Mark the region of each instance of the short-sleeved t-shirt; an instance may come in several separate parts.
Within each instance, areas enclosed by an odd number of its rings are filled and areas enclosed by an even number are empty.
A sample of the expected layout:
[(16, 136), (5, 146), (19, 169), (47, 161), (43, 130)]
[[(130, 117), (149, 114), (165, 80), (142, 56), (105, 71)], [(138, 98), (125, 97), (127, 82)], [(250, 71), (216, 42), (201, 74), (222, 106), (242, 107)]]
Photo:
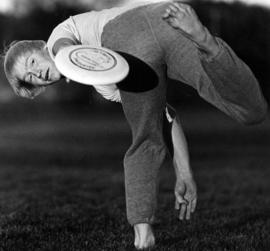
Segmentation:
[(138, 7), (153, 3), (161, 2), (167, 0), (125, 0), (123, 5), (109, 9), (105, 9), (101, 11), (92, 11), (70, 17), (66, 20), (58, 25), (53, 31), (48, 40), (47, 45), (49, 52), (51, 57), (54, 58), (53, 48), (57, 40), (64, 38), (68, 38), (74, 42), (75, 44), (79, 44), (95, 46), (101, 46), (101, 38), (103, 30), (106, 24), (120, 15), (128, 11)]
[[(56, 42), (60, 39), (67, 38), (75, 44), (80, 44), (94, 46), (101, 46), (101, 38), (103, 30), (106, 24), (120, 15), (126, 12), (135, 8), (153, 3), (161, 2), (166, 0), (126, 0), (123, 5), (109, 9), (105, 9), (101, 11), (92, 11), (81, 14), (74, 16), (72, 16), (63, 22), (58, 25), (53, 31), (47, 42), (47, 47), (50, 55), (53, 60), (55, 56), (54, 53), (54, 47)], [(116, 85), (110, 85), (108, 86), (100, 86), (95, 88), (104, 98), (113, 101), (120, 102), (121, 100), (119, 91)]]

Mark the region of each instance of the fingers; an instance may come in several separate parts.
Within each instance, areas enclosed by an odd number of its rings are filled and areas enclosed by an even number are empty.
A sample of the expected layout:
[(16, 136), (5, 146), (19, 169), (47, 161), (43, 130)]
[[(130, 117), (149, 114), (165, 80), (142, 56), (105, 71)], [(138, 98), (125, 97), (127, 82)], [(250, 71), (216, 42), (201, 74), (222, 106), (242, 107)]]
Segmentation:
[(180, 205), (176, 199), (175, 204), (175, 208), (176, 210), (180, 210)]
[(181, 194), (177, 193), (175, 194), (176, 198), (176, 210), (179, 210), (180, 205), (184, 204), (188, 204), (188, 203)]
[(175, 203), (177, 204), (176, 206), (176, 210), (179, 210), (179, 219), (183, 221), (184, 220), (190, 220), (191, 218), (191, 214), (195, 212), (195, 208), (193, 203), (182, 203), (184, 204)]
[(195, 199), (191, 202), (191, 213), (194, 213), (196, 209), (197, 203), (197, 198)]
[(192, 207), (191, 203), (185, 203), (179, 204), (177, 201), (176, 204), (176, 210), (179, 210), (179, 219), (182, 220), (190, 220), (191, 218), (191, 207)]
[(180, 209), (179, 218), (180, 220), (184, 220), (185, 218), (187, 208), (187, 204), (182, 204)]
[(181, 194), (177, 193), (174, 195), (176, 196), (175, 207), (176, 210), (180, 210), (179, 214), (179, 218), (180, 220), (184, 220), (186, 214), (186, 210), (188, 202), (187, 202)]
[(180, 210), (179, 213), (179, 218), (180, 220), (184, 220), (186, 216), (187, 206), (188, 208), (188, 203), (181, 195), (177, 193), (176, 195), (175, 208), (176, 210)]
[(190, 202), (187, 206), (186, 210), (186, 214), (185, 217), (186, 215), (186, 220), (190, 220), (191, 218), (191, 204)]
[(175, 209), (179, 211), (179, 215), (178, 216), (180, 220), (190, 220), (191, 218), (192, 213), (194, 213), (196, 208), (197, 202), (197, 190), (195, 181), (192, 179), (188, 179), (184, 180), (178, 179), (175, 186), (175, 192), (174, 190), (175, 196)]
[(179, 219), (182, 220), (190, 220), (191, 218), (191, 214), (195, 212), (197, 203), (197, 197), (196, 197), (192, 199), (185, 198), (179, 194), (176, 194), (175, 209), (179, 211)]

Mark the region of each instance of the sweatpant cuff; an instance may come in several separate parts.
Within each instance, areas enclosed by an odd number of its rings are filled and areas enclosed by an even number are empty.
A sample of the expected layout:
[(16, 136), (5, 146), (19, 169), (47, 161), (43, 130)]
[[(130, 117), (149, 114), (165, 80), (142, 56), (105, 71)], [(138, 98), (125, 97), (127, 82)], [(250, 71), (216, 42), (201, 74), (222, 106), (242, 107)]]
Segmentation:
[(132, 226), (139, 224), (148, 224), (153, 225), (155, 220), (155, 217), (150, 217), (152, 218), (146, 217), (145, 218), (129, 219), (128, 220), (129, 224)]

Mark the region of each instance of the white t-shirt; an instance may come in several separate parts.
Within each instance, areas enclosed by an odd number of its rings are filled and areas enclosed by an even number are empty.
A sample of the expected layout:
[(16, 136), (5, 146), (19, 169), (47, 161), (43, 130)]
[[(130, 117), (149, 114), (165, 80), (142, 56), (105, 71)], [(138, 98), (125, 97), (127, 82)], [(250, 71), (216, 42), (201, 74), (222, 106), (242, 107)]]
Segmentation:
[[(58, 39), (64, 38), (68, 38), (76, 44), (80, 44), (94, 46), (101, 46), (101, 38), (105, 25), (110, 21), (114, 19), (120, 15), (128, 11), (138, 7), (153, 3), (161, 2), (167, 0), (125, 0), (123, 5), (109, 9), (105, 9), (101, 11), (92, 11), (77, 15), (69, 18), (57, 26), (53, 31), (47, 43), (48, 50), (52, 59), (54, 59), (53, 47)], [(94, 87), (104, 98), (112, 101), (121, 102), (121, 99), (119, 91), (116, 85), (106, 85), (102, 86)]]

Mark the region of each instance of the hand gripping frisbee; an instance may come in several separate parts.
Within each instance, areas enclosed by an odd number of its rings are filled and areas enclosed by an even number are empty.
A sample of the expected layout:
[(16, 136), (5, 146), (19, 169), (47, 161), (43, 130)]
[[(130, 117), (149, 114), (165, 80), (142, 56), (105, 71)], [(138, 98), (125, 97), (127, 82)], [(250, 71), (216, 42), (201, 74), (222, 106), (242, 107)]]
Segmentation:
[(60, 50), (55, 59), (55, 63), (57, 68), (60, 72), (63, 75), (67, 78), (76, 82), (87, 85), (94, 85), (92, 86), (115, 84), (120, 82), (126, 78), (129, 72), (129, 65), (125, 59), (119, 54), (111, 50), (101, 47), (95, 47), (80, 45), (76, 45), (74, 46), (70, 46)]

